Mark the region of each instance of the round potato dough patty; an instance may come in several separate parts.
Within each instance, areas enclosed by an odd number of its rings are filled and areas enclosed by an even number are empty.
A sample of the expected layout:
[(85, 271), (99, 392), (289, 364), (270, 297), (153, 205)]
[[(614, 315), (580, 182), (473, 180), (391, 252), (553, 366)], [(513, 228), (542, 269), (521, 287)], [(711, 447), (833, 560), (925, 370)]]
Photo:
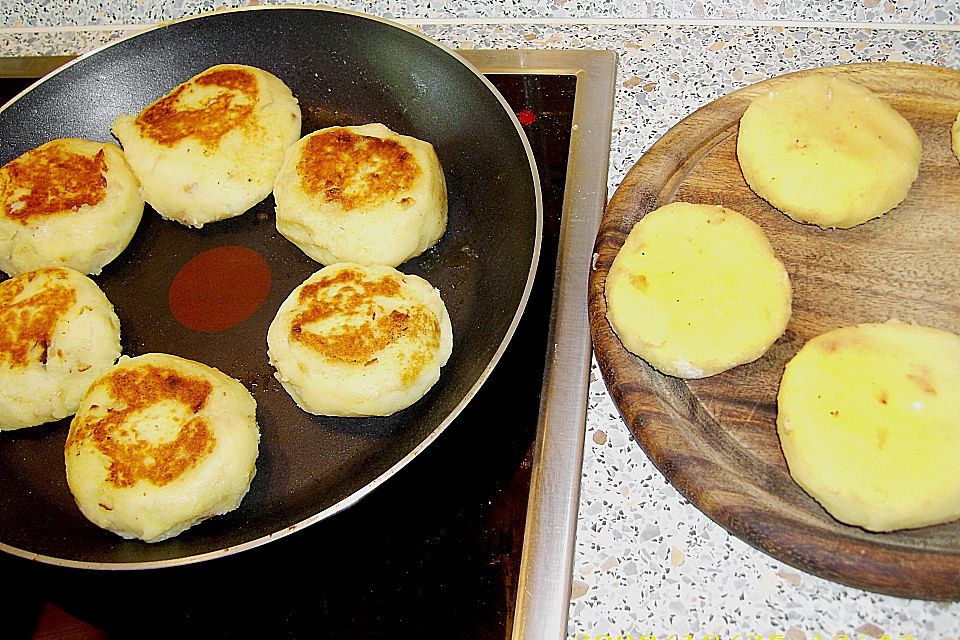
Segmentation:
[(333, 127), (316, 131), (306, 136), (288, 150), (275, 187), (277, 230), (310, 257), (325, 265), (343, 262), (396, 266), (420, 254), (438, 241), (446, 230), (448, 207), (445, 178), (436, 152), (428, 142), (396, 133), (379, 123), (353, 127)]
[(111, 127), (142, 185), (144, 198), (162, 217), (193, 227), (243, 214), (271, 193), (276, 175), (287, 148), (301, 136), (301, 110), (288, 85), (267, 71), (246, 65), (224, 64), (207, 69), (149, 105), (138, 116), (120, 115)]
[(48, 267), (68, 267), (86, 274), (97, 274), (126, 248), (136, 232), (144, 209), (139, 183), (119, 148), (112, 144), (69, 138), (54, 140), (24, 154), (0, 168), (0, 270), (13, 275)]
[(68, 485), (80, 510), (91, 522), (122, 537), (158, 542), (175, 536), (203, 520), (236, 509), (248, 491), (254, 475), (260, 434), (256, 419), (256, 402), (248, 390), (239, 382), (207, 365), (167, 354), (155, 353), (122, 359), (89, 387), (71, 424), (64, 451)]
[(9, 430), (35, 426), (67, 417), (75, 412), (88, 386), (115, 363), (120, 354), (120, 323), (111, 303), (91, 279), (75, 270), (61, 267), (52, 267), (25, 273), (0, 283), (0, 430)]
[(756, 194), (798, 222), (815, 224), (823, 228), (850, 228), (882, 215), (902, 202), (919, 173), (921, 144), (918, 136), (908, 121), (893, 108), (867, 88), (844, 78), (822, 74), (813, 74), (783, 81), (754, 100), (742, 115), (737, 142), (737, 156), (746, 182)]
[(777, 429), (791, 476), (837, 520), (873, 531), (889, 531), (926, 526), (960, 518), (960, 474), (956, 473), (960, 453), (960, 336), (938, 329), (893, 321), (837, 328), (809, 340), (787, 364), (779, 387)]
[(677, 202), (647, 213), (631, 230), (613, 262), (606, 279), (607, 318), (625, 348), (667, 375), (685, 378), (703, 378), (760, 358), (784, 331), (791, 314), (791, 289), (788, 274), (760, 227), (740, 213), (717, 206)]
[(268, 354), (279, 381), (301, 408), (313, 415), (360, 416), (390, 415), (415, 403), (439, 380), (441, 368), (451, 355), (453, 338), (450, 318), (438, 291), (424, 279), (385, 266), (342, 263), (322, 268), (296, 288), (282, 304), (267, 333)]

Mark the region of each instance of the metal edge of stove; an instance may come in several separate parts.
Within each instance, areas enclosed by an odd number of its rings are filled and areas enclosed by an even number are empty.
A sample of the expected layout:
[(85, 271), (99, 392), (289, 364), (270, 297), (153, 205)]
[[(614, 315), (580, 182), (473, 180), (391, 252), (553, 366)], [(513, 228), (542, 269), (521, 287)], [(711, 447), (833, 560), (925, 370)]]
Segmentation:
[(512, 636), (513, 640), (565, 639), (571, 591), (572, 569), (578, 512), (592, 344), (587, 313), (588, 278), (597, 228), (606, 202), (617, 58), (613, 51), (553, 50), (467, 50), (459, 52), (484, 73), (568, 74), (577, 76), (573, 120), (563, 203), (549, 340), (532, 474)]
[[(484, 73), (521, 73), (573, 75), (577, 77), (573, 121), (564, 194), (547, 355), (533, 464), (518, 588), (512, 630), (512, 640), (565, 638), (570, 597), (592, 345), (587, 314), (587, 283), (595, 237), (607, 196), (607, 174), (610, 150), (617, 55), (611, 51), (509, 49), (505, 50), (461, 50), (457, 52)], [(0, 77), (39, 78), (72, 59), (73, 55), (40, 57), (0, 57)]]

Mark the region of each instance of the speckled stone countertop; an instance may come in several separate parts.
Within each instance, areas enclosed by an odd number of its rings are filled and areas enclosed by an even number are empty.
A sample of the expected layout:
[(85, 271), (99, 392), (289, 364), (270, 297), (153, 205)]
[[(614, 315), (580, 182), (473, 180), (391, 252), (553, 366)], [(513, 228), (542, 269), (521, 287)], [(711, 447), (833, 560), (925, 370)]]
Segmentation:
[[(348, 7), (412, 24), (447, 45), (460, 48), (534, 47), (608, 49), (620, 54), (609, 183), (611, 194), (638, 157), (666, 130), (696, 108), (739, 87), (792, 70), (857, 61), (907, 61), (960, 68), (960, 7), (955, 0), (842, 0), (825, 4), (792, 0), (667, 0), (660, 2), (617, 0), (458, 0), (362, 0)], [(654, 636), (659, 640), (768, 640), (876, 639), (960, 640), (960, 605), (904, 600), (847, 588), (789, 568), (728, 534), (680, 496), (650, 462), (623, 422), (594, 366), (591, 387), (568, 633), (575, 639)], [(85, 51), (159, 21), (235, 4), (200, 0), (153, 2), (138, 0), (13, 2), (0, 0), (0, 55), (52, 55)]]

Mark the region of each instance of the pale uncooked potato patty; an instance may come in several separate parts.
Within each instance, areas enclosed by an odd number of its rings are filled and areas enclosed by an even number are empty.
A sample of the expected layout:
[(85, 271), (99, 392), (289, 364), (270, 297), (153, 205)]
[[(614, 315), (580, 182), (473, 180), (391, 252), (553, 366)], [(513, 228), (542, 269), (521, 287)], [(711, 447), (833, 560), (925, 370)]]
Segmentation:
[(824, 228), (849, 228), (881, 215), (903, 202), (919, 171), (921, 147), (919, 138), (907, 120), (867, 88), (843, 78), (821, 74), (814, 74), (782, 82), (752, 102), (741, 119), (737, 143), (737, 154), (744, 177), (752, 190), (775, 207), (799, 222), (812, 223)]
[(777, 428), (792, 478), (838, 520), (874, 531), (887, 531), (925, 526), (960, 518), (960, 475), (956, 472), (960, 455), (960, 336), (938, 329), (896, 322), (841, 327), (818, 336), (808, 341), (785, 368), (779, 390)]
[(710, 376), (761, 357), (783, 332), (791, 314), (791, 289), (788, 274), (760, 228), (742, 214), (717, 206), (674, 202), (647, 214), (633, 227), (609, 270), (605, 286), (608, 321), (625, 347), (663, 373), (688, 379)]
[(89, 387), (72, 422), (64, 451), (68, 484), (81, 511), (93, 523), (123, 537), (155, 542), (173, 537), (201, 521), (237, 508), (254, 478), (259, 439), (255, 400), (242, 384), (210, 366), (170, 355), (157, 353), (122, 359)]
[(401, 273), (392, 267), (339, 263), (319, 270), (293, 291), (280, 307), (267, 333), (268, 354), (278, 379), (300, 407), (312, 414), (344, 416), (389, 415), (416, 402), (438, 381), (441, 367), (447, 362), (452, 350), (452, 328), (446, 308), (437, 290), (421, 277)]

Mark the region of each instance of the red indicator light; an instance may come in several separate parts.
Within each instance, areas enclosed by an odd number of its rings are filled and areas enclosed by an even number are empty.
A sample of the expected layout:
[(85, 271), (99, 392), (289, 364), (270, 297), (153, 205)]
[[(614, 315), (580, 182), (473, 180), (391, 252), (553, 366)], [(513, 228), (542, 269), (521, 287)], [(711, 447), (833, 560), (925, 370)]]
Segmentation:
[(537, 117), (536, 113), (530, 109), (523, 109), (516, 114), (519, 121), (522, 125), (527, 126), (531, 125), (536, 121)]

